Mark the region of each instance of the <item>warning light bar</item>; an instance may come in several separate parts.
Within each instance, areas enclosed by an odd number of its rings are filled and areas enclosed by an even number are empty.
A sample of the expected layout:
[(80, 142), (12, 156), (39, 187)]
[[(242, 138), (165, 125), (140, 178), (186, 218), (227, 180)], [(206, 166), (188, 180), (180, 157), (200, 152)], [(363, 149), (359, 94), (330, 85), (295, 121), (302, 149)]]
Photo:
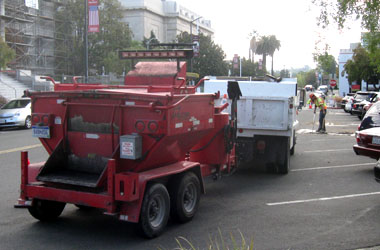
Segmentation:
[(183, 58), (187, 59), (193, 57), (193, 50), (189, 49), (186, 49), (182, 50), (143, 50), (119, 51), (119, 58), (122, 59), (145, 59), (149, 58), (164, 59), (172, 59), (170, 58), (178, 59)]

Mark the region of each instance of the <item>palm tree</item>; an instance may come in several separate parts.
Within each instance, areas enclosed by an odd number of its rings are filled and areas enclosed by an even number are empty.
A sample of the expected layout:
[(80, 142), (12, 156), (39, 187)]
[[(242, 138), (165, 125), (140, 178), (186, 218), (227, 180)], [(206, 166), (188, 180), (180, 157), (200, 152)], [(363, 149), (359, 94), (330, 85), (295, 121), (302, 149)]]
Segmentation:
[(279, 50), (279, 49), (281, 46), (280, 41), (276, 39), (276, 37), (275, 35), (271, 35), (269, 38), (269, 50), (268, 54), (270, 55), (272, 59), (271, 68), (271, 75), (274, 75), (273, 68), (273, 57), (275, 50)]
[(261, 55), (262, 55), (263, 71), (266, 72), (266, 56), (269, 54), (270, 50), (270, 41), (268, 36), (262, 36), (258, 42), (257, 45), (256, 54)]

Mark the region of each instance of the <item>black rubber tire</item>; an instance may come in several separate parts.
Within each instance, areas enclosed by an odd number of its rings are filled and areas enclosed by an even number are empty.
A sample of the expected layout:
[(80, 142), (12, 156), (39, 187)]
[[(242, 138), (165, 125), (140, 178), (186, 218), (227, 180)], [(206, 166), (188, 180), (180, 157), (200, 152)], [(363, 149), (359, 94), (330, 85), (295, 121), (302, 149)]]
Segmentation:
[(294, 155), (295, 153), (296, 138), (295, 133), (293, 136), (293, 145), (291, 149), (290, 150), (290, 155)]
[(29, 115), (27, 118), (26, 116), (24, 128), (26, 129), (30, 129), (32, 127), (31, 118)]
[(46, 200), (34, 199), (31, 207), (28, 207), (28, 210), (31, 215), (35, 218), (41, 221), (52, 221), (59, 217), (64, 209), (66, 203), (59, 202)]
[(288, 174), (290, 166), (290, 156), (289, 139), (288, 142), (283, 144), (287, 147), (283, 150), (285, 150), (285, 154), (284, 157), (279, 157), (282, 158), (278, 164), (278, 173), (283, 175)]
[(170, 190), (171, 204), (171, 215), (173, 219), (181, 223), (189, 222), (195, 215), (198, 209), (200, 198), (201, 192), (201, 188), (200, 181), (198, 177), (195, 173), (191, 172), (187, 172), (180, 177), (175, 179), (171, 186)]
[(159, 183), (154, 183), (148, 186), (145, 193), (141, 209), (140, 218), (138, 225), (138, 233), (143, 236), (147, 238), (153, 238), (159, 236), (164, 230), (169, 218), (170, 208), (170, 198), (168, 192), (166, 188), (163, 184)]

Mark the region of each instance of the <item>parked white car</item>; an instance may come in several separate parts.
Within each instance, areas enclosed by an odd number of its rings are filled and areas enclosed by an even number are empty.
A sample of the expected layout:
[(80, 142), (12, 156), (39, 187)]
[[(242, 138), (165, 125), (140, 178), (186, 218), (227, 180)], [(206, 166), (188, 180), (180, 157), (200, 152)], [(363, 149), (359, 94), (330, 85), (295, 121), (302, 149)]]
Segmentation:
[(326, 85), (320, 85), (317, 90), (323, 92), (326, 96), (328, 92), (328, 86)]
[(351, 113), (352, 111), (353, 98), (349, 98), (344, 107), (344, 111), (348, 113)]
[(14, 99), (4, 105), (0, 109), (0, 129), (8, 127), (24, 127), (28, 129), (31, 128), (31, 98), (17, 98), (19, 99)]

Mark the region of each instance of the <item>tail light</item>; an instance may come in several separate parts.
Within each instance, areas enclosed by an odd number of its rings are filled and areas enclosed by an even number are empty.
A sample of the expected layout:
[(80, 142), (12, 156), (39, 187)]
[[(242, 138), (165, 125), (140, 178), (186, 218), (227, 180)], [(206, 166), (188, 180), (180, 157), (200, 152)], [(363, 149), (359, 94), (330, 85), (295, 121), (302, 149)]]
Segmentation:
[(355, 135), (357, 143), (360, 144), (365, 145), (371, 143), (372, 143), (372, 136), (365, 134), (361, 133), (360, 131), (356, 131)]
[(45, 126), (51, 126), (53, 122), (53, 115), (51, 114), (33, 113), (32, 116), (32, 125)]
[(165, 133), (166, 123), (163, 121), (154, 121), (140, 120), (136, 120), (134, 126), (137, 133), (156, 134), (163, 134)]

